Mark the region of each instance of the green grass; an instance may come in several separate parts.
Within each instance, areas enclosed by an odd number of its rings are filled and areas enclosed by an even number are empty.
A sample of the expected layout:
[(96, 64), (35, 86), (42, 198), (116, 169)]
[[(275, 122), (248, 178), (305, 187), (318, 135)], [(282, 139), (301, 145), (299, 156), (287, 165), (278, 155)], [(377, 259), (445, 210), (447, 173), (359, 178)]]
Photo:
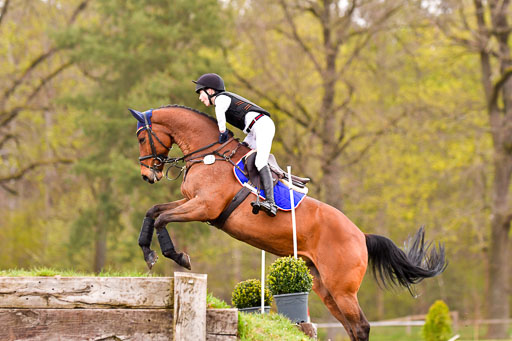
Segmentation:
[(22, 277), (39, 276), (50, 277), (54, 276), (71, 277), (149, 277), (147, 273), (123, 271), (123, 272), (111, 270), (105, 270), (100, 273), (96, 274), (92, 273), (80, 272), (73, 270), (58, 270), (51, 268), (42, 267), (28, 270), (20, 269), (0, 270), (0, 277)]
[(238, 332), (240, 341), (260, 341), (275, 340), (308, 341), (312, 340), (303, 333), (287, 318), (281, 315), (272, 313), (270, 314), (249, 314), (239, 312)]
[[(417, 326), (412, 326), (408, 334), (406, 327), (372, 327), (370, 334), (370, 341), (419, 341), (423, 340), (421, 333), (421, 327)], [(456, 341), (472, 341), (476, 340), (483, 341), (498, 341), (485, 339), (486, 327), (481, 326), (478, 331), (478, 336), (476, 338), (474, 326), (462, 326), (456, 331), (451, 332), (454, 335), (459, 334), (460, 338)], [(349, 339), (345, 332), (340, 329), (337, 332), (337, 336), (333, 337), (331, 341), (348, 341)], [(318, 340), (327, 340), (327, 330), (321, 327), (318, 331)], [(509, 330), (509, 335), (512, 335), (512, 329)], [(506, 340), (511, 341), (512, 337)]]

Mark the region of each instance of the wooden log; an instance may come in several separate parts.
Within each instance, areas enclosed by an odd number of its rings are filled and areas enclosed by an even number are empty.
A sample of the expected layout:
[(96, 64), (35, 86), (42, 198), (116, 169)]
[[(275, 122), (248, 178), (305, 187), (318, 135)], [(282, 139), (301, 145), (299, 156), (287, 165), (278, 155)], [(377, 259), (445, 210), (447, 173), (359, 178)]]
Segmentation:
[(234, 341), (237, 340), (238, 328), (238, 309), (207, 309), (206, 320), (206, 330), (207, 334), (206, 339), (208, 341), (226, 341), (230, 340)]
[(194, 274), (188, 273), (174, 272), (174, 317), (173, 321), (174, 341), (198, 341), (206, 339), (206, 298), (207, 274)]
[(5, 341), (17, 340), (32, 341), (71, 340), (154, 340), (159, 341), (172, 340), (172, 325), (173, 313), (172, 309), (0, 309), (0, 340)]
[(0, 277), (0, 308), (77, 308), (140, 308), (144, 309), (153, 308), (173, 308), (173, 278), (167, 277), (57, 277)]

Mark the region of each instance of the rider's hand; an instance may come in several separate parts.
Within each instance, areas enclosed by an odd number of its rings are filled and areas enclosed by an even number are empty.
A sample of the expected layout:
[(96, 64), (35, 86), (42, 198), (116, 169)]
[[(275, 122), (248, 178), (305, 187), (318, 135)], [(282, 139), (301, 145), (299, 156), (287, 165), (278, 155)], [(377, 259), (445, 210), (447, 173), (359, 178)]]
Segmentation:
[(219, 139), (219, 143), (225, 143), (228, 139), (228, 130), (223, 131), (225, 132), (220, 132)]

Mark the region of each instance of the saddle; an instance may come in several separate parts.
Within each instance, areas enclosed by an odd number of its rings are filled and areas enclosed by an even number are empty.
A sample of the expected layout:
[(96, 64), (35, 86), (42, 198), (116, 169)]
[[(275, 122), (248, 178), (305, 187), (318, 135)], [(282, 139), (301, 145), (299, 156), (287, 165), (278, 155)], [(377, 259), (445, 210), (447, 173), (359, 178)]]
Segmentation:
[[(256, 151), (253, 150), (245, 155), (241, 160), (236, 163), (233, 169), (235, 176), (242, 186), (238, 193), (232, 199), (228, 205), (216, 219), (208, 221), (208, 223), (222, 230), (225, 222), (233, 211), (246, 199), (249, 194), (259, 192), (259, 195), (263, 195), (263, 190), (256, 191), (252, 186), (260, 187), (260, 176), (255, 164)], [(310, 180), (309, 178), (303, 178), (292, 175), (292, 184), (289, 183), (287, 173), (282, 170), (277, 163), (274, 156), (270, 153), (268, 165), (273, 178), (274, 192), (277, 207), (281, 210), (287, 211), (291, 210), (290, 196), (293, 195), (295, 208), (306, 198), (308, 190), (305, 186)]]
[[(259, 173), (255, 165), (255, 160), (257, 152), (254, 149), (242, 158), (244, 165), (244, 169), (247, 171), (250, 182), (255, 185), (260, 184)], [(268, 163), (273, 179), (273, 183), (274, 185), (280, 180), (289, 186), (288, 173), (281, 169), (276, 160), (273, 154), (269, 155)], [(296, 176), (292, 174), (291, 176), (292, 180), (292, 185), (296, 187), (300, 191), (306, 187), (306, 184), (311, 180), (308, 178), (304, 178)]]

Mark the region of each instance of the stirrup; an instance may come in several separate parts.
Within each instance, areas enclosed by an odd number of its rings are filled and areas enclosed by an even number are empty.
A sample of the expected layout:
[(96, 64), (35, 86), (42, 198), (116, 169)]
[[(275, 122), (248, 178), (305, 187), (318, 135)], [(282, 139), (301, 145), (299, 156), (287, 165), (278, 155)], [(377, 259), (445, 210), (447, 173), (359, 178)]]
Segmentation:
[(271, 217), (275, 217), (277, 213), (277, 206), (273, 203), (266, 200), (262, 202), (261, 201), (260, 207), (267, 215)]
[(254, 202), (251, 202), (252, 209), (252, 213), (256, 215), (257, 214), (258, 214), (261, 208), (261, 202), (257, 201), (252, 201)]

